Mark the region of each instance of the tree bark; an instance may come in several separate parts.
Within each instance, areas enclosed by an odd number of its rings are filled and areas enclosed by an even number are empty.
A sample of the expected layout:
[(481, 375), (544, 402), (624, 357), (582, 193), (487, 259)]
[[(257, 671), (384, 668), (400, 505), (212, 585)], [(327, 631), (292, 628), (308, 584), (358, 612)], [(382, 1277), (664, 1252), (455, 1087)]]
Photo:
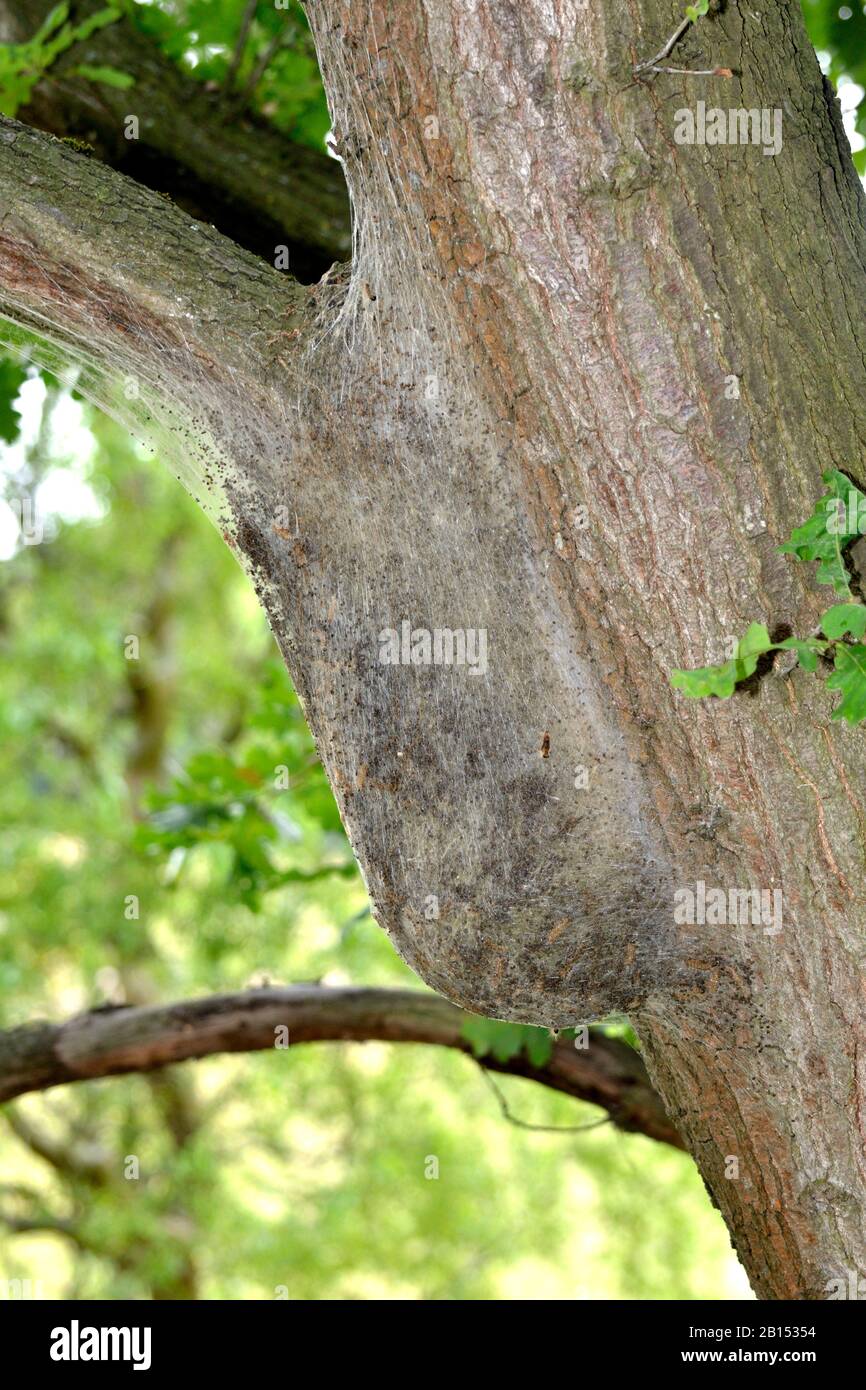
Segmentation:
[[(252, 115), (231, 109), (226, 93), (213, 94), (180, 72), (128, 18), (122, 17), (62, 54), (35, 88), (31, 101), (19, 118), (54, 135), (88, 141), (102, 160), (148, 187), (168, 195), (197, 218), (216, 224), (225, 235), (274, 264), (276, 246), (287, 245), (293, 274), (303, 281), (316, 280), (333, 260), (346, 258), (350, 249), (349, 209), (344, 180), (338, 162), (311, 148), (295, 144)], [(0, 0), (0, 43), (22, 43), (30, 39), (53, 6), (53, 0)], [(73, 70), (79, 63), (112, 67), (135, 77), (134, 87), (124, 90), (76, 77)], [(105, 8), (103, 0), (79, 0), (74, 12), (79, 19)], [(138, 136), (127, 138), (127, 116), (138, 116)]]
[[(351, 280), (304, 295), (208, 236), (210, 262), (171, 211), (7, 122), (0, 134), (0, 183), (11, 205), (0, 229), (4, 312), (32, 326), (48, 321), (66, 353), (84, 336), (98, 386), (131, 361), (171, 393), (173, 420), (194, 421), (192, 451), (255, 581), (297, 685), (381, 923), (427, 983), (470, 1010), (558, 1027), (621, 1011), (635, 1019), (654, 1079), (708, 1184), (759, 1297), (822, 1298), (830, 1279), (866, 1274), (863, 958), (865, 777), (859, 733), (829, 723), (830, 699), (814, 675), (766, 673), (728, 702), (685, 703), (668, 685), (671, 668), (710, 662), (755, 619), (805, 634), (821, 610), (811, 576), (775, 549), (812, 510), (826, 466), (858, 472), (866, 396), (864, 203), (836, 110), (793, 2), (731, 3), (684, 35), (676, 66), (737, 69), (734, 79), (633, 75), (676, 28), (679, 7), (658, 0), (528, 3), (511, 0), (320, 0), (310, 11), (357, 222)], [(675, 111), (696, 102), (783, 111), (784, 148), (772, 159), (753, 146), (684, 147), (673, 140)], [(674, 892), (696, 884), (783, 892), (784, 931), (675, 925)], [(412, 628), (487, 631), (488, 667), (382, 664), (382, 632)], [(272, 352), (256, 320), (278, 313), (282, 334)]]
[[(0, 1033), (0, 1102), (58, 1085), (133, 1072), (147, 1072), (189, 1059), (224, 1053), (273, 1049), (285, 1030), (287, 1047), (318, 1041), (385, 1041), (443, 1046), (472, 1056), (472, 1048), (462, 1031), (468, 1015), (442, 998), (417, 991), (386, 989), (293, 986), (253, 990), (165, 1006), (116, 1007), (92, 1011), (59, 1025), (37, 1023)], [(522, 1052), (504, 1062), (489, 1054), (479, 1061), (485, 1069), (529, 1079), (576, 1098), (605, 1108), (615, 1126), (679, 1147), (684, 1147), (651, 1086), (639, 1055), (624, 1043), (591, 1029), (585, 1050), (565, 1041), (554, 1042), (548, 1063), (536, 1067)]]

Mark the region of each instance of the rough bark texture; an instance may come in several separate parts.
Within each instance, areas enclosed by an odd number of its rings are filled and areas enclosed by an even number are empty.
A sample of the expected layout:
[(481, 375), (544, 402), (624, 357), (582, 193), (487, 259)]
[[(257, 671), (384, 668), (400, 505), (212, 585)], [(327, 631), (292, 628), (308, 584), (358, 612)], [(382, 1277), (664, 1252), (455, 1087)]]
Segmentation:
[[(276, 1037), (288, 1032), (282, 1046), (322, 1041), (359, 1042), (374, 1040), (442, 1046), (471, 1055), (472, 1048), (461, 1032), (468, 1015), (442, 998), (411, 990), (291, 986), (256, 990), (157, 1007), (119, 1007), (92, 1011), (59, 1025), (37, 1023), (0, 1033), (0, 1102), (58, 1085), (133, 1072), (146, 1072), (182, 1061), (221, 1053), (274, 1049)], [(488, 1055), (480, 1062), (486, 1069), (530, 1079), (575, 1098), (603, 1107), (620, 1130), (639, 1132), (678, 1148), (684, 1147), (651, 1086), (640, 1058), (632, 1047), (591, 1029), (586, 1049), (576, 1049), (571, 1041), (554, 1042), (549, 1062), (535, 1067), (523, 1053), (502, 1062)]]
[[(325, 154), (291, 142), (268, 126), (233, 107), (229, 96), (205, 92), (202, 85), (186, 77), (124, 16), (62, 54), (34, 90), (32, 101), (19, 115), (22, 120), (58, 136), (79, 138), (91, 144), (101, 159), (145, 185), (170, 196), (194, 216), (216, 224), (227, 236), (273, 263), (276, 246), (288, 245), (293, 274), (303, 281), (316, 280), (332, 261), (345, 258), (350, 250), (349, 204), (339, 165)], [(30, 39), (53, 6), (53, 0), (0, 0), (0, 43), (22, 43)], [(80, 64), (112, 67), (135, 77), (135, 87), (125, 90), (83, 80), (70, 71)], [(74, 9), (78, 20), (105, 8), (103, 0), (79, 0)], [(140, 129), (137, 139), (126, 138), (126, 117), (137, 114)]]
[[(861, 734), (829, 725), (831, 699), (813, 675), (767, 673), (729, 702), (687, 704), (669, 688), (670, 668), (713, 661), (754, 619), (808, 633), (821, 607), (809, 575), (774, 548), (810, 512), (828, 465), (858, 473), (866, 394), (866, 245), (862, 198), (835, 109), (793, 3), (731, 3), (685, 36), (677, 65), (736, 68), (737, 78), (633, 80), (632, 63), (659, 50), (681, 8), (661, 1), (506, 0), (319, 0), (310, 10), (354, 206), (356, 255), (349, 284), (303, 296), (238, 255), (148, 204), (138, 191), (7, 125), (0, 141), (0, 183), (12, 208), (0, 227), (0, 281), (8, 314), (30, 323), (48, 320), (67, 351), (81, 333), (106, 379), (128, 355), (170, 365), (178, 416), (199, 411), (194, 453), (218, 457), (197, 475), (219, 493), (295, 679), (383, 927), (428, 983), (471, 1010), (561, 1027), (618, 1010), (635, 1018), (656, 1083), (697, 1161), (760, 1297), (822, 1298), (828, 1279), (866, 1274), (863, 968), (865, 779)], [(695, 101), (784, 111), (784, 149), (675, 145), (674, 111)], [(674, 891), (697, 883), (783, 891), (784, 931), (674, 925)], [(488, 669), (380, 663), (380, 633), (405, 619), (416, 628), (487, 629)], [(271, 353), (258, 321), (285, 313), (285, 332)], [(111, 219), (111, 246), (75, 180)]]

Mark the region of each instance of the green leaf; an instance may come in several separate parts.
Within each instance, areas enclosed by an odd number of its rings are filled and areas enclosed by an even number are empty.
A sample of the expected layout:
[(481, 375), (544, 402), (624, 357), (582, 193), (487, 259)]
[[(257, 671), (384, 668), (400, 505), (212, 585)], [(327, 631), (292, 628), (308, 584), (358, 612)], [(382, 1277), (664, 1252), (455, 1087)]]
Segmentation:
[(461, 1027), (461, 1037), (470, 1043), (473, 1054), (476, 1058), (482, 1058), (490, 1053), (492, 1045), (492, 1039), (490, 1026), (491, 1020), (476, 1016), (468, 1016)]
[(832, 715), (833, 720), (843, 719), (853, 725), (866, 720), (866, 646), (859, 644), (850, 645), (841, 643), (835, 649), (835, 670), (826, 683), (828, 688), (842, 692), (843, 699)]
[(765, 625), (753, 622), (738, 644), (735, 656), (721, 665), (691, 670), (674, 670), (670, 678), (673, 687), (681, 690), (689, 698), (728, 698), (733, 695), (736, 684), (745, 680), (755, 672), (760, 656), (774, 648)]
[(699, 18), (706, 15), (709, 8), (709, 0), (696, 0), (695, 5), (688, 5), (685, 10), (685, 15), (692, 23), (696, 23)]
[(524, 1051), (533, 1066), (541, 1068), (549, 1061), (553, 1047), (553, 1041), (547, 1029), (532, 1026), (505, 1022), (472, 1015), (467, 1017), (461, 1028), (461, 1036), (469, 1042), (477, 1059), (491, 1054), (499, 1062), (506, 1063)]
[(15, 408), (14, 403), (27, 376), (26, 370), (14, 362), (6, 359), (0, 359), (0, 440), (10, 444), (14, 443), (20, 431), (20, 414)]
[(38, 79), (39, 74), (27, 73), (8, 65), (0, 75), (0, 114), (15, 117), (21, 107), (29, 102), (32, 90)]
[(747, 666), (747, 675), (753, 674), (756, 668), (758, 659), (761, 655), (772, 649), (772, 645), (768, 630), (764, 624), (752, 623), (738, 645), (735, 659)]
[(80, 42), (88, 38), (99, 29), (104, 28), (121, 18), (121, 11), (114, 6), (109, 6), (82, 21), (76, 25), (72, 32), (72, 42)]
[(502, 1063), (506, 1063), (519, 1055), (523, 1048), (523, 1030), (521, 1025), (507, 1022), (498, 1022), (491, 1036), (491, 1051), (495, 1059)]
[(709, 697), (728, 698), (733, 694), (737, 681), (737, 672), (736, 663), (732, 660), (718, 666), (688, 670), (676, 669), (671, 673), (670, 682), (673, 687), (680, 690), (688, 698), (696, 699)]
[[(101, 10), (76, 25), (69, 21), (70, 6), (64, 3), (54, 7), (32, 39), (28, 43), (0, 46), (0, 113), (14, 116), (31, 98), (32, 90), (61, 54), (77, 43), (87, 39), (97, 30), (115, 22), (121, 17), (121, 11), (113, 6)], [(133, 85), (134, 78), (113, 68), (82, 65), (78, 74), (109, 85), (126, 88)]]
[(66, 22), (69, 16), (69, 3), (60, 3), (52, 9), (30, 42), (33, 46), (39, 46), (57, 29)]
[(136, 79), (131, 75), (109, 66), (98, 66), (82, 64), (72, 70), (74, 74), (88, 80), (120, 89), (127, 89), (133, 86)]
[(866, 530), (866, 498), (845, 475), (837, 470), (828, 470), (822, 477), (828, 489), (816, 505), (812, 515), (805, 524), (792, 532), (790, 539), (779, 547), (780, 553), (793, 554), (802, 561), (818, 561), (816, 577), (819, 583), (831, 585), (840, 596), (850, 599), (849, 576), (843, 557), (844, 548), (861, 533), (859, 523), (862, 516)]
[(866, 633), (866, 606), (859, 603), (847, 603), (833, 606), (825, 612), (821, 624), (822, 629), (828, 638), (839, 639), (848, 634), (861, 639)]
[(816, 638), (801, 639), (795, 638), (790, 638), (776, 645), (778, 649), (796, 651), (799, 658), (799, 664), (805, 671), (814, 673), (817, 669), (818, 663), (818, 655), (826, 650), (828, 644)]
[(554, 1040), (547, 1029), (534, 1027), (526, 1030), (524, 1045), (527, 1056), (534, 1067), (539, 1068), (544, 1067), (550, 1059), (553, 1050)]

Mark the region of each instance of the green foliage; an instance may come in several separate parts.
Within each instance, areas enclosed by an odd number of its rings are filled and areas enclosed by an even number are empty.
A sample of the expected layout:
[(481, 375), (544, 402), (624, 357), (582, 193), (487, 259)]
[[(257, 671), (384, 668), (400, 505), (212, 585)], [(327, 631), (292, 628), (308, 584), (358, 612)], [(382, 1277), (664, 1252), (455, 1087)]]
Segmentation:
[(696, 0), (695, 4), (686, 6), (685, 15), (692, 23), (696, 23), (700, 17), (704, 16), (708, 13), (710, 0)]
[(523, 1051), (534, 1067), (543, 1067), (549, 1061), (553, 1046), (553, 1040), (549, 1031), (543, 1028), (495, 1020), (478, 1016), (470, 1016), (465, 1022), (460, 1033), (470, 1043), (475, 1058), (482, 1058), (491, 1054), (498, 1062), (508, 1062)]
[[(473, 1054), (478, 1059), (490, 1055), (504, 1064), (523, 1053), (534, 1067), (543, 1068), (549, 1061), (554, 1047), (554, 1034), (546, 1028), (519, 1024), (473, 1015), (467, 1018), (461, 1030), (461, 1035), (471, 1046)], [(638, 1051), (637, 1036), (626, 1022), (610, 1022), (603, 1030), (607, 1035), (616, 1037)], [(577, 1029), (561, 1029), (559, 1036), (563, 1041), (573, 1042), (577, 1036)]]
[[(99, 29), (117, 21), (122, 13), (117, 7), (110, 6), (77, 23), (70, 21), (70, 7), (66, 2), (54, 7), (31, 40), (22, 44), (0, 46), (0, 113), (14, 117), (20, 108), (28, 103), (33, 89), (61, 55), (75, 44), (84, 41)], [(108, 67), (88, 67), (84, 65), (74, 71), (92, 81), (107, 83), (114, 86), (131, 86), (135, 78)]]
[(855, 642), (849, 645), (841, 644), (835, 648), (835, 671), (827, 680), (827, 688), (841, 692), (844, 698), (832, 715), (833, 720), (843, 719), (852, 724), (857, 724), (866, 719), (866, 646)]
[[(170, 6), (128, 4), (128, 12), (133, 22), (157, 41), (164, 52), (209, 89), (221, 106), (247, 105), (294, 141), (323, 149), (324, 137), (331, 124), (312, 37), (302, 6), (295, 0), (286, 8), (276, 9), (273, 4), (259, 3), (231, 90), (225, 88), (247, 0), (178, 0)], [(269, 59), (260, 72), (262, 58)]]
[(0, 358), (0, 440), (11, 444), (17, 439), (20, 428), (20, 415), (14, 404), (27, 374), (25, 369), (10, 359)]
[(826, 649), (827, 644), (815, 638), (800, 639), (790, 638), (774, 644), (765, 625), (753, 622), (738, 644), (735, 656), (721, 665), (691, 670), (675, 670), (671, 675), (671, 686), (682, 690), (688, 698), (729, 698), (734, 692), (735, 686), (755, 673), (761, 656), (772, 651), (783, 650), (795, 651), (803, 668), (811, 673), (817, 670), (818, 655)]
[(746, 679), (755, 673), (760, 656), (773, 648), (766, 626), (754, 622), (738, 643), (734, 657), (721, 665), (691, 670), (675, 670), (671, 676), (671, 685), (681, 690), (689, 698), (719, 697), (724, 698), (731, 696), (737, 683)]
[(818, 583), (832, 586), (838, 595), (850, 598), (849, 574), (844, 559), (845, 548), (861, 534), (856, 520), (861, 516), (866, 517), (866, 498), (845, 475), (837, 470), (828, 470), (822, 477), (827, 489), (805, 524), (793, 531), (789, 541), (779, 547), (780, 553), (792, 554), (804, 562), (818, 562), (816, 577)]
[(866, 606), (859, 603), (843, 603), (832, 607), (825, 612), (822, 619), (822, 630), (829, 639), (838, 640), (849, 634), (856, 638), (863, 637), (866, 632)]
[[(148, 814), (135, 835), (136, 848), (171, 865), (171, 884), (177, 884), (184, 869), (192, 869), (192, 851), (204, 846), (223, 851), (218, 860), (224, 865), (223, 892), (256, 912), (261, 909), (262, 895), (288, 884), (312, 884), (336, 874), (353, 880), (358, 872), (345, 844), (334, 804), (285, 669), (274, 661), (264, 673), (261, 703), (251, 709), (248, 720), (258, 737), (230, 749), (194, 752), (168, 791), (151, 791)], [(304, 823), (316, 823), (331, 836), (335, 849), (328, 855), (317, 854), (312, 862), (304, 849)]]
[(805, 672), (816, 673), (820, 656), (833, 657), (834, 671), (826, 683), (828, 689), (842, 692), (843, 699), (831, 717), (859, 725), (866, 717), (866, 647), (845, 639), (866, 637), (866, 605), (853, 600), (845, 557), (846, 548), (859, 536), (866, 519), (866, 496), (839, 470), (830, 470), (822, 476), (828, 488), (806, 523), (793, 531), (790, 540), (778, 549), (805, 562), (817, 562), (816, 580), (845, 596), (848, 601), (831, 606), (822, 617), (821, 628), (827, 641), (813, 636), (772, 642), (765, 624), (753, 623), (737, 646), (735, 657), (720, 665), (692, 670), (676, 670), (671, 673), (671, 684), (689, 698), (730, 698), (737, 685), (755, 673), (761, 655), (780, 650), (794, 651)]
[(106, 65), (93, 65), (81, 64), (72, 69), (73, 75), (82, 77), (90, 81), (125, 90), (134, 85), (135, 81), (134, 77), (127, 73)]
[(862, 96), (866, 88), (866, 13), (859, 2), (841, 6), (837, 0), (802, 0), (802, 8), (809, 35), (818, 53), (823, 71), (846, 99), (847, 116), (846, 122), (852, 142), (854, 163), (861, 174), (866, 173), (866, 104)]

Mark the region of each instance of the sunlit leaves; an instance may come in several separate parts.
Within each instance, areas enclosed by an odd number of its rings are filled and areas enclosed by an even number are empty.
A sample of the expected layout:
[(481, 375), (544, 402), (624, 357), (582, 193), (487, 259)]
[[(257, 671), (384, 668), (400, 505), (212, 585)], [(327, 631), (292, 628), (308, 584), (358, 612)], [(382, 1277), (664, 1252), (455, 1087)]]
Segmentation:
[(553, 1040), (549, 1031), (543, 1028), (495, 1020), (473, 1015), (466, 1018), (460, 1033), (470, 1044), (476, 1058), (491, 1056), (501, 1063), (506, 1063), (524, 1052), (534, 1067), (542, 1067), (549, 1061), (553, 1046)]
[(818, 583), (832, 586), (839, 596), (850, 598), (849, 576), (844, 557), (845, 548), (860, 535), (860, 518), (866, 523), (866, 498), (845, 475), (837, 470), (829, 470), (822, 476), (827, 489), (804, 525), (794, 530), (788, 542), (779, 547), (780, 552), (793, 555), (805, 562), (817, 562), (816, 578)]
[(689, 670), (674, 670), (671, 675), (671, 684), (690, 698), (703, 698), (708, 697), (727, 698), (732, 695), (737, 684), (754, 674), (761, 656), (774, 648), (765, 624), (753, 623), (739, 642), (734, 657), (721, 665)]
[(841, 644), (835, 648), (835, 671), (827, 680), (827, 688), (842, 692), (842, 701), (832, 714), (832, 720), (844, 720), (851, 724), (860, 724), (866, 717), (866, 646), (857, 643), (849, 645)]
[(700, 17), (705, 16), (709, 10), (709, 0), (696, 0), (696, 4), (687, 5), (685, 9), (685, 15), (692, 23), (696, 23)]
[(129, 6), (131, 20), (156, 40), (164, 53), (183, 67), (212, 95), (215, 104), (225, 109), (250, 107), (295, 141), (322, 149), (325, 135), (331, 124), (312, 38), (302, 6), (295, 1), (277, 9), (273, 4), (258, 5), (231, 92), (225, 88), (247, 0), (179, 0), (171, 6), (139, 5)]
[(27, 375), (26, 370), (13, 361), (0, 357), (0, 440), (10, 444), (17, 439), (20, 428), (20, 416), (14, 404)]
[[(111, 5), (78, 22), (70, 21), (70, 5), (63, 3), (53, 8), (31, 39), (27, 43), (0, 45), (0, 113), (14, 117), (21, 107), (27, 104), (35, 86), (51, 68), (61, 54), (89, 37), (98, 30), (118, 21), (121, 11)], [(112, 69), (94, 67), (81, 74), (97, 82), (107, 82), (111, 85), (130, 85), (133, 79)]]
[[(314, 883), (337, 875), (352, 879), (358, 874), (340, 827), (333, 801), (286, 673), (274, 663), (269, 669), (258, 706), (248, 719), (257, 736), (229, 749), (205, 749), (191, 756), (168, 792), (152, 792), (149, 814), (137, 832), (136, 842), (144, 854), (169, 858), (175, 852), (208, 847), (217, 854), (225, 889), (251, 910), (259, 911), (263, 894), (290, 884)], [(316, 863), (304, 849), (303, 823), (331, 824), (333, 850)], [(172, 863), (177, 867), (184, 860), (175, 853)]]
[(831, 586), (847, 601), (829, 607), (820, 624), (826, 640), (813, 635), (806, 638), (791, 637), (774, 644), (765, 625), (754, 622), (738, 645), (733, 657), (721, 665), (671, 672), (671, 684), (688, 698), (731, 698), (737, 685), (755, 674), (762, 655), (782, 650), (795, 652), (800, 665), (806, 672), (817, 673), (820, 657), (833, 657), (835, 669), (827, 683), (828, 689), (840, 691), (844, 698), (831, 718), (857, 724), (866, 719), (866, 669), (863, 658), (866, 648), (847, 639), (866, 637), (866, 607), (853, 598), (845, 555), (846, 548), (866, 530), (866, 496), (839, 470), (829, 470), (822, 475), (826, 490), (807, 522), (793, 531), (788, 542), (778, 548), (805, 562), (817, 562), (817, 582)]
[(821, 622), (822, 629), (828, 638), (839, 639), (849, 634), (856, 638), (862, 638), (866, 633), (866, 606), (858, 603), (847, 603), (835, 605), (826, 611)]

